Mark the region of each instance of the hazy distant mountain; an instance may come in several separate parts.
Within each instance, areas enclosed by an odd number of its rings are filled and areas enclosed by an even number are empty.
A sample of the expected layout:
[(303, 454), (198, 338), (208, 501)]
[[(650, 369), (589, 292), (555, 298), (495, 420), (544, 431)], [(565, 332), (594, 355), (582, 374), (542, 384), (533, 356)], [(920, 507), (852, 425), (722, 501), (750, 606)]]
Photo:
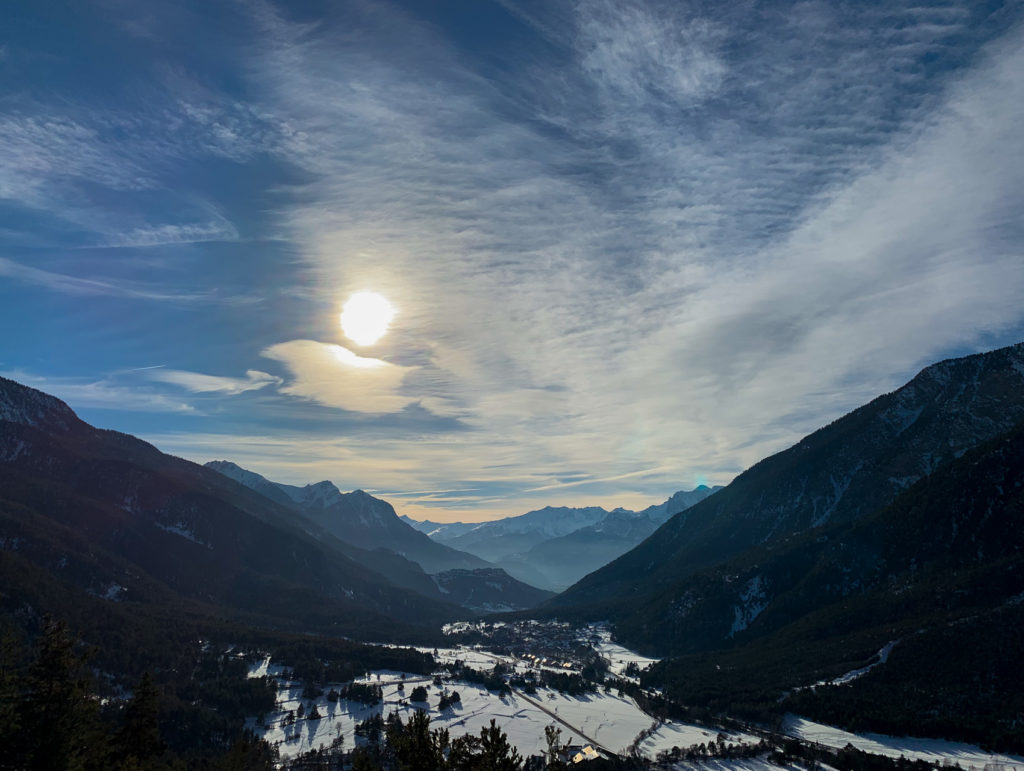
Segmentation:
[(450, 539), (471, 531), (483, 523), (467, 523), (459, 522), (445, 523), (428, 520), (416, 520), (404, 515), (399, 515), (401, 519), (415, 529), (433, 538), (440, 539)]
[(445, 523), (408, 521), (412, 526), (436, 540), (491, 560), (522, 581), (548, 589), (561, 590), (620, 555), (649, 535), (670, 516), (703, 499), (718, 489), (702, 485), (690, 491), (679, 491), (663, 503), (635, 512), (619, 508), (610, 512), (600, 507), (547, 507), (521, 515), (482, 523)]
[(561, 536), (603, 519), (609, 512), (599, 507), (576, 508), (551, 506), (516, 516), (475, 524), (466, 531), (464, 523), (456, 523), (435, 531), (431, 537), (438, 541), (494, 562), (499, 562), (509, 557), (526, 551), (542, 541)]
[(331, 481), (323, 481), (301, 487), (272, 482), (258, 474), (244, 469), (228, 461), (212, 461), (205, 465), (264, 495), (293, 506), (311, 520), (339, 539), (364, 549), (387, 549), (417, 563), (429, 574), (457, 568), (466, 569), (494, 567), (483, 559), (436, 542), (411, 527), (398, 516), (390, 504), (361, 490), (343, 494)]
[(211, 470), (165, 454), (133, 436), (89, 427), (61, 400), (0, 377), (0, 544), (0, 603), (9, 612), (72, 614), (102, 611), (103, 603), (129, 603), (139, 615), (166, 613), (236, 619), (245, 623), (361, 637), (391, 636), (411, 623), (432, 625), (462, 615), (457, 607), (396, 586), (389, 578), (351, 560), (333, 538), (312, 538), (291, 510)]

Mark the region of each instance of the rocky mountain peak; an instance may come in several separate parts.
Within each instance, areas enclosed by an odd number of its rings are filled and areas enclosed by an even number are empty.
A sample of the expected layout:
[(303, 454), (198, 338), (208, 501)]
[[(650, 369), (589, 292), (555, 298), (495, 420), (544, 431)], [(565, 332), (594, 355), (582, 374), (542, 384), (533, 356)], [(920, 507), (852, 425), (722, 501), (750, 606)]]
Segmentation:
[(8, 379), (0, 377), (0, 421), (6, 421), (57, 432), (66, 432), (81, 422), (68, 405), (59, 399), (43, 392)]

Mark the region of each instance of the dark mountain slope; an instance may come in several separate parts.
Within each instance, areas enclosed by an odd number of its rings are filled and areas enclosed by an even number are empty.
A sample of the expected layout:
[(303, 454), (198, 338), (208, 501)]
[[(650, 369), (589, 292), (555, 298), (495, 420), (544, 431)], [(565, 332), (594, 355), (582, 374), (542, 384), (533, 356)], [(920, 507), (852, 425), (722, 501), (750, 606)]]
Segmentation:
[[(342, 494), (329, 480), (301, 487), (276, 483), (227, 461), (213, 461), (205, 465), (294, 510), (310, 534), (330, 541), (339, 549), (361, 564), (384, 573), (397, 584), (414, 590), (428, 597), (455, 603), (472, 610), (505, 610), (529, 608), (552, 596), (551, 592), (541, 590), (513, 578), (497, 567), (435, 569), (440, 565), (488, 564), (473, 556), (434, 542), (396, 515), (391, 505), (360, 490)], [(434, 569), (429, 576), (416, 562), (391, 550), (404, 548), (405, 555), (413, 554)], [(352, 545), (351, 541), (369, 546), (365, 549)]]
[[(1008, 430), (1024, 416), (1024, 343), (991, 352), (942, 362), (928, 367), (905, 386), (879, 398), (803, 439), (796, 445), (755, 465), (723, 490), (672, 518), (638, 547), (585, 578), (549, 603), (551, 611), (624, 620), (636, 607), (665, 594), (683, 578), (757, 546), (825, 524), (851, 522), (890, 503), (898, 493), (971, 447)], [(649, 645), (670, 635), (648, 627), (640, 638)]]
[[(391, 635), (408, 623), (433, 625), (461, 614), (453, 605), (431, 601), (402, 589), (303, 532), (290, 511), (215, 472), (163, 453), (134, 437), (89, 427), (59, 400), (8, 380), (0, 380), (0, 558), (9, 581), (30, 565), (51, 575), (67, 590), (80, 590), (123, 603), (205, 605), (219, 614), (290, 628), (367, 636)], [(4, 587), (3, 591), (14, 601), (19, 595)]]
[(499, 612), (532, 607), (553, 596), (552, 592), (541, 590), (512, 578), (503, 570), (496, 568), (468, 570), (456, 569), (435, 574), (434, 579), (446, 598), (465, 607), (482, 612)]
[[(681, 582), (670, 622), (676, 650), (699, 651), (655, 666), (648, 682), (664, 685), (685, 702), (715, 709), (772, 709), (783, 692), (792, 691), (782, 706), (854, 728), (955, 737), (1024, 750), (1024, 740), (1007, 743), (1024, 714), (1024, 646), (1020, 646), (1024, 614), (1024, 422), (1009, 433), (966, 453), (902, 493), (891, 505), (854, 523), (823, 527), (748, 554)], [(887, 662), (845, 685), (821, 686), (813, 690), (792, 690), (877, 661), (876, 651), (897, 640)], [(664, 605), (653, 601), (631, 621), (643, 627)]]
[(286, 501), (326, 532), (345, 542), (366, 550), (387, 549), (417, 563), (428, 573), (458, 568), (463, 569), (493, 567), (483, 559), (436, 542), (403, 521), (389, 503), (360, 490), (342, 494), (332, 482), (325, 481), (300, 487), (276, 483), (227, 461), (213, 461), (205, 465), (262, 494), (282, 502)]

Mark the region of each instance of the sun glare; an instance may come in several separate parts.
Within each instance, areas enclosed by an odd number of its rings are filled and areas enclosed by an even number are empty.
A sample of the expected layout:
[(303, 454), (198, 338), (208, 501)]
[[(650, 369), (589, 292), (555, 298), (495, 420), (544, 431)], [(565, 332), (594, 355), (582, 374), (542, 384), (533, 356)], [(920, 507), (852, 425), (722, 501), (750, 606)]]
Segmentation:
[(358, 345), (365, 346), (374, 344), (386, 333), (395, 313), (394, 308), (388, 300), (381, 295), (374, 292), (363, 291), (353, 294), (343, 306), (340, 318), (341, 327), (346, 336)]

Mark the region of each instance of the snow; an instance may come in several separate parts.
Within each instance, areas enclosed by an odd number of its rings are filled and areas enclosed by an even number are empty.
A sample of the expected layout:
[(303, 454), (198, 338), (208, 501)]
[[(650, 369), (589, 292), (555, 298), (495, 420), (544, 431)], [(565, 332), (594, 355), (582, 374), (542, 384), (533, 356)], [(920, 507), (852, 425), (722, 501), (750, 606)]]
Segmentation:
[(19, 439), (10, 442), (5, 446), (0, 446), (0, 461), (11, 462), (15, 461), (23, 454), (27, 454), (29, 447), (24, 441)]
[(635, 663), (641, 671), (660, 660), (641, 655), (611, 641), (611, 631), (604, 625), (592, 625), (591, 627), (597, 635), (599, 641), (594, 644), (595, 651), (609, 663), (609, 672), (620, 677), (625, 677), (625, 670), (630, 663)]
[(839, 685), (846, 684), (859, 678), (881, 664), (886, 663), (892, 650), (900, 640), (895, 640), (887, 643), (877, 654), (877, 660), (869, 665), (848, 672), (830, 682), (833, 684)]
[(735, 733), (717, 730), (705, 727), (671, 722), (659, 723), (650, 736), (640, 743), (639, 748), (645, 756), (653, 758), (660, 752), (671, 750), (674, 746), (683, 749), (694, 745), (706, 744), (710, 741), (715, 741), (719, 733), (724, 733), (729, 743), (755, 744), (759, 741), (758, 737), (749, 734)]
[[(280, 742), (280, 756), (286, 759), (307, 751), (328, 745), (341, 733), (345, 738), (345, 746), (351, 748), (356, 740), (354, 729), (358, 723), (376, 714), (397, 713), (407, 721), (417, 709), (423, 709), (424, 703), (410, 703), (406, 700), (413, 687), (422, 684), (428, 685), (429, 694), (427, 708), (432, 728), (447, 727), (454, 736), (478, 732), (493, 719), (523, 755), (543, 752), (545, 748), (544, 727), (552, 722), (551, 718), (534, 706), (514, 695), (500, 698), (478, 686), (466, 683), (447, 684), (447, 692), (458, 691), (461, 701), (441, 714), (436, 707), (442, 690), (430, 684), (430, 678), (409, 677), (405, 680), (404, 693), (398, 690), (399, 682), (393, 679), (382, 684), (384, 703), (369, 705), (343, 700), (332, 703), (322, 696), (314, 700), (301, 700), (302, 688), (298, 683), (287, 684), (279, 691), (277, 711), (269, 716), (262, 737), (272, 743)], [(308, 715), (314, 703), (323, 717), (318, 720), (300, 719), (290, 726), (281, 725), (282, 718), (290, 711), (297, 710), (300, 703), (304, 704)], [(249, 727), (258, 728), (254, 720), (250, 720)], [(369, 682), (377, 684), (374, 676)]]
[[(572, 697), (547, 689), (538, 689), (537, 695), (532, 698), (537, 704), (575, 728), (573, 743), (586, 743), (593, 742), (613, 752), (622, 753), (627, 750), (639, 733), (651, 727), (655, 721), (640, 709), (632, 698), (602, 692), (576, 697)], [(573, 730), (562, 725), (562, 742), (567, 741)]]
[(117, 583), (111, 583), (106, 589), (102, 596), (105, 599), (116, 601), (120, 598), (120, 594), (126, 589)]
[[(384, 670), (371, 672), (355, 681), (382, 686), (383, 704), (365, 705), (344, 700), (329, 703), (325, 694), (340, 683), (324, 685), (324, 695), (312, 700), (302, 699), (302, 683), (280, 681), (276, 711), (266, 717), (266, 725), (260, 726), (251, 718), (248, 725), (273, 744), (279, 742), (281, 757), (287, 759), (312, 749), (330, 745), (341, 732), (347, 747), (353, 747), (355, 725), (373, 715), (397, 712), (407, 721), (416, 710), (426, 708), (433, 727), (446, 727), (455, 738), (466, 733), (477, 733), (493, 719), (523, 756), (545, 752), (544, 728), (553, 724), (562, 730), (562, 742), (592, 743), (614, 752), (624, 752), (645, 730), (656, 729), (641, 745), (641, 751), (650, 756), (663, 749), (706, 742), (718, 733), (701, 727), (669, 722), (660, 724), (642, 711), (632, 698), (602, 691), (576, 698), (543, 687), (531, 695), (516, 693), (502, 697), (475, 684), (448, 681), (441, 688), (432, 684), (434, 678)], [(477, 669), (489, 669), (498, 661), (523, 672), (531, 668), (530, 663), (470, 649), (440, 647), (435, 654), (439, 664), (460, 660)], [(284, 668), (272, 665), (268, 656), (250, 667), (249, 677), (281, 676)], [(322, 716), (319, 720), (298, 719), (293, 725), (282, 725), (283, 718), (302, 703), (308, 716), (314, 705)], [(436, 709), (442, 691), (459, 693), (461, 702), (441, 713)], [(428, 703), (408, 703), (408, 698), (416, 685), (425, 685), (428, 690)], [(609, 643), (625, 659), (648, 663), (652, 661)], [(729, 736), (731, 741), (742, 741), (746, 738)], [(422, 648), (425, 653), (435, 649)]]
[(271, 676), (275, 677), (280, 675), (285, 669), (278, 665), (271, 665), (271, 656), (267, 656), (255, 665), (251, 666), (247, 674), (247, 678), (258, 678), (267, 676)]
[(44, 425), (65, 431), (75, 419), (75, 415), (65, 403), (50, 395), (32, 388), (10, 381), (0, 382), (0, 421), (7, 421), (37, 427)]
[(923, 760), (932, 764), (957, 763), (963, 768), (981, 771), (986, 764), (997, 763), (1024, 766), (1024, 756), (988, 753), (976, 746), (937, 739), (925, 739), (906, 737), (891, 737), (873, 733), (853, 734), (834, 727), (816, 723), (790, 714), (783, 723), (785, 732), (796, 737), (835, 748), (841, 748), (849, 744), (862, 751), (895, 758), (902, 756), (912, 760)]
[(193, 530), (188, 527), (185, 523), (179, 522), (172, 525), (167, 525), (159, 523), (155, 523), (157, 527), (165, 531), (178, 535), (212, 550), (212, 546), (198, 538)]
[(301, 487), (279, 483), (271, 483), (288, 496), (291, 500), (300, 505), (311, 507), (326, 508), (340, 500), (342, 495), (339, 489), (331, 482), (327, 480), (306, 485)]
[(780, 766), (761, 758), (753, 758), (751, 759), (706, 759), (694, 762), (683, 762), (675, 764), (671, 768), (681, 771), (739, 771), (806, 771), (804, 767), (795, 765)]
[(734, 606), (734, 619), (729, 636), (731, 637), (747, 628), (768, 605), (765, 582), (759, 574), (749, 581), (740, 596), (741, 605)]

